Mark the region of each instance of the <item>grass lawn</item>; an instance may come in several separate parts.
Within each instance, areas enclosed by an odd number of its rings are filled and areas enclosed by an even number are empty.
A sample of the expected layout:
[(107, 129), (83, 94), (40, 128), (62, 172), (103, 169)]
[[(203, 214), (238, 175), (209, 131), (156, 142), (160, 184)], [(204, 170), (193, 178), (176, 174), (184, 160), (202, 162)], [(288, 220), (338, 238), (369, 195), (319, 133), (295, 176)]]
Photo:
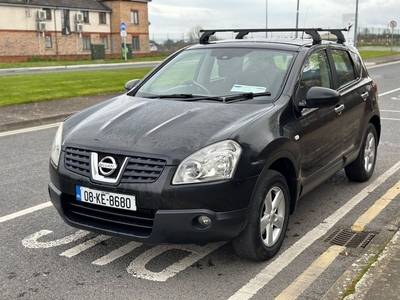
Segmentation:
[(71, 60), (65, 61), (47, 60), (43, 60), (24, 62), (0, 63), (0, 69), (18, 68), (37, 67), (61, 66), (78, 65), (102, 64), (119, 63), (145, 62), (150, 61), (161, 61), (165, 59), (168, 55), (163, 55), (153, 56), (134, 58), (126, 61), (122, 59), (93, 60)]
[(359, 52), (362, 58), (365, 59), (377, 57), (388, 56), (398, 54), (400, 54), (400, 52), (396, 51), (384, 50), (359, 50)]
[[(143, 68), (137, 69), (133, 69), (101, 71), (84, 71), (20, 75), (4, 76), (0, 76), (0, 106), (19, 104), (31, 102), (35, 102), (81, 96), (85, 96), (115, 92), (123, 92), (125, 83), (132, 79), (143, 78), (152, 68)], [(86, 61), (65, 61), (61, 62), (57, 61), (45, 62), (44, 61), (24, 63), (0, 64), (0, 68), (11, 67), (32, 67), (62, 65), (73, 65), (78, 64), (122, 62), (121, 60), (109, 60), (101, 62)], [(363, 59), (389, 55), (400, 54), (400, 52), (390, 51), (361, 50), (360, 53)], [(138, 58), (134, 61), (162, 60), (166, 56), (148, 57), (142, 59)]]
[(152, 68), (131, 69), (100, 71), (88, 71), (68, 72), (20, 75), (4, 76), (0, 76), (0, 106), (10, 105), (66, 98), (116, 92), (123, 92), (125, 83), (132, 79), (143, 78)]

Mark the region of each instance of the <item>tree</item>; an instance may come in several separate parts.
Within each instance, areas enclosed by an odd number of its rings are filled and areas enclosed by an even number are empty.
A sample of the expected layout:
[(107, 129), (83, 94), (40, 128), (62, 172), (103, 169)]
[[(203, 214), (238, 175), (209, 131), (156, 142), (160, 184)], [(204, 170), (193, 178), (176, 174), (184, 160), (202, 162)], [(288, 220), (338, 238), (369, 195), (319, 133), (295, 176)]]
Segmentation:
[(200, 31), (203, 28), (199, 25), (197, 25), (190, 30), (188, 34), (189, 36), (189, 43), (193, 44), (198, 42), (202, 34)]

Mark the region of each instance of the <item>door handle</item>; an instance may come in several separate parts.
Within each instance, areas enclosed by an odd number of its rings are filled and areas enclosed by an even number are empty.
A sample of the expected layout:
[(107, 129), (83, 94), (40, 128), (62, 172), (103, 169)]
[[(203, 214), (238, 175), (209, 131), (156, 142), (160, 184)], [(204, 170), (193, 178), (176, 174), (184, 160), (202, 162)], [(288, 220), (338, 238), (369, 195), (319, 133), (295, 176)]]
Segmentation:
[(364, 101), (366, 101), (369, 95), (369, 93), (367, 92), (363, 93), (362, 92), (361, 97), (362, 97)]
[(337, 107), (334, 109), (335, 111), (338, 115), (342, 115), (341, 114), (345, 107), (344, 104), (341, 104), (341, 105)]

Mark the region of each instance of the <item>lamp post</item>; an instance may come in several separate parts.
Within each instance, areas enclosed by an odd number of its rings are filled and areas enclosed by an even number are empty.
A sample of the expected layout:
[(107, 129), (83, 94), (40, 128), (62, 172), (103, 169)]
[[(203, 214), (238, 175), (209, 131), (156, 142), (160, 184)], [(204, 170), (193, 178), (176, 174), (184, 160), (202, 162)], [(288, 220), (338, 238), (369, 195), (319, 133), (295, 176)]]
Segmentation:
[[(299, 0), (297, 0), (297, 6), (296, 21), (296, 29), (298, 29), (299, 15)], [(296, 39), (298, 37), (298, 33), (296, 30), (295, 35)]]
[(354, 47), (357, 47), (357, 37), (358, 21), (358, 0), (356, 0), (356, 5), (355, 20), (355, 24), (354, 28), (355, 26), (354, 33)]
[[(266, 29), (268, 29), (268, 0), (266, 0)], [(266, 39), (268, 36), (268, 32), (266, 32)]]

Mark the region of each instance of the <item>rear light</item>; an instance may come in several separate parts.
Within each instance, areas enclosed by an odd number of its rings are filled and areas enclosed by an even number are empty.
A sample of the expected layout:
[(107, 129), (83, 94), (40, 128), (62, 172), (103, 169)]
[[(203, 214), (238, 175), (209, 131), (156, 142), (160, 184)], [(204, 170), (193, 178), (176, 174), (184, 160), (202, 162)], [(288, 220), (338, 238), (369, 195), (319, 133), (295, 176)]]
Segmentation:
[(378, 87), (376, 83), (374, 82), (372, 82), (373, 87), (376, 92), (378, 92)]

